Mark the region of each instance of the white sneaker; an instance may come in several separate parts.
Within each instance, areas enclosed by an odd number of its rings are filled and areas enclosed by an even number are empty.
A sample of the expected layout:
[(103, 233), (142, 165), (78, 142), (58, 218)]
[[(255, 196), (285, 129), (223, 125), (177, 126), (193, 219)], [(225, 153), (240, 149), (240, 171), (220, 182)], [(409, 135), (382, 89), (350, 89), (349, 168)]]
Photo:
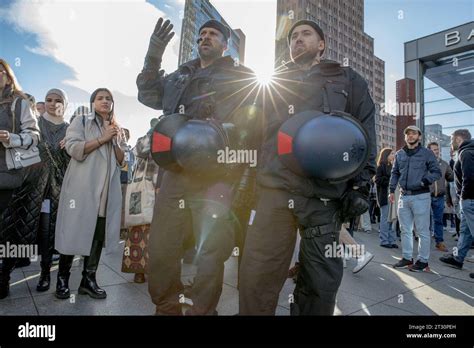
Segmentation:
[(365, 254), (357, 259), (357, 264), (355, 268), (353, 269), (353, 273), (357, 273), (363, 269), (374, 257), (374, 255), (369, 252), (365, 252)]

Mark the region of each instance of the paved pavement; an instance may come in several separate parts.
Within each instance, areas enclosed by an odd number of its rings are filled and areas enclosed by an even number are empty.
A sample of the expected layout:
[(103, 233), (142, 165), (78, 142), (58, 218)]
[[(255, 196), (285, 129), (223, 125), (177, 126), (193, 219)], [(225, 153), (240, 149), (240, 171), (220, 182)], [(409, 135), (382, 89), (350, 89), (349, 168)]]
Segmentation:
[[(376, 256), (358, 275), (351, 272), (356, 260), (348, 262), (337, 298), (336, 315), (474, 315), (474, 280), (469, 277), (469, 273), (474, 271), (474, 263), (465, 262), (463, 270), (458, 270), (442, 264), (438, 259), (443, 253), (436, 250), (433, 241), (430, 262), (431, 273), (416, 273), (405, 270), (396, 270), (391, 266), (401, 258), (401, 249), (386, 249), (379, 246), (377, 225), (373, 225), (372, 233), (356, 232), (355, 238)], [(105, 288), (109, 296), (104, 300), (94, 300), (87, 296), (77, 294), (81, 276), (82, 262), (78, 256), (74, 262), (70, 284), (73, 296), (70, 300), (57, 300), (53, 294), (56, 281), (57, 265), (52, 272), (53, 286), (48, 292), (40, 293), (35, 290), (39, 274), (39, 262), (32, 263), (29, 267), (18, 269), (12, 273), (11, 292), (9, 297), (0, 301), (0, 315), (150, 315), (154, 313), (154, 306), (151, 302), (147, 290), (147, 284), (133, 284), (133, 274), (121, 273), (121, 253), (102, 257), (97, 276), (100, 285)], [(226, 264), (223, 292), (217, 309), (220, 315), (235, 315), (238, 311), (237, 268), (237, 257), (231, 257)], [(294, 287), (293, 281), (289, 278), (282, 289), (276, 315), (289, 315), (289, 297)], [(188, 282), (192, 277), (195, 267), (184, 264), (183, 269), (183, 281)], [(444, 234), (449, 249), (457, 244), (449, 233)], [(468, 257), (474, 254), (472, 249)]]

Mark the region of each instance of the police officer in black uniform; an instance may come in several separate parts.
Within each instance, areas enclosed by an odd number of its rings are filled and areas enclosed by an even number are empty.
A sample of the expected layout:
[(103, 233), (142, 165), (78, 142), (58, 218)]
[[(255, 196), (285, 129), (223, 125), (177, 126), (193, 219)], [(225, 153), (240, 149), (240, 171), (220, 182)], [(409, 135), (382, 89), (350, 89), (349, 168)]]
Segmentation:
[[(265, 135), (257, 178), (258, 186), (258, 200), (255, 217), (247, 233), (240, 274), (239, 298), (241, 315), (274, 315), (280, 292), (286, 279), (294, 249), (297, 228), (301, 235), (299, 261), (300, 269), (293, 298), (289, 300), (292, 315), (333, 315), (336, 297), (343, 273), (343, 263), (341, 257), (325, 257), (326, 246), (338, 245), (341, 223), (368, 210), (369, 180), (375, 173), (376, 141), (374, 119), (375, 108), (365, 80), (349, 67), (343, 67), (338, 62), (320, 59), (325, 47), (324, 33), (314, 21), (303, 20), (295, 23), (290, 30), (288, 40), (293, 60), (276, 74), (274, 86), (280, 93), (273, 93), (276, 107), (272, 110), (267, 110), (272, 104), (265, 106)], [(369, 151), (368, 160), (362, 163), (363, 170), (349, 180), (339, 183), (297, 175), (278, 158), (277, 147), (277, 135), (282, 124), (292, 116), (307, 110), (317, 110), (327, 113), (338, 111), (346, 112), (361, 123), (367, 134)], [(329, 147), (326, 151), (338, 151)]]
[[(156, 199), (149, 243), (149, 291), (158, 315), (182, 315), (183, 286), (180, 279), (182, 250), (186, 227), (191, 224), (196, 244), (196, 255), (194, 263), (197, 267), (197, 273), (189, 296), (193, 302), (192, 308), (187, 311), (186, 315), (215, 315), (223, 283), (224, 263), (231, 254), (234, 246), (234, 230), (238, 223), (233, 212), (241, 200), (241, 193), (246, 191), (246, 185), (250, 183), (248, 167), (244, 165), (231, 169), (197, 175), (191, 170), (166, 170), (163, 175), (161, 187)], [(234, 124), (234, 132), (239, 144), (250, 147), (258, 115), (252, 94), (256, 83), (253, 72), (227, 56), (223, 57), (230, 34), (230, 29), (215, 19), (208, 21), (200, 28), (198, 42), (199, 57), (180, 66), (177, 71), (167, 75), (160, 69), (162, 57), (166, 46), (174, 34), (169, 20), (164, 21), (160, 18), (151, 37), (144, 68), (137, 78), (138, 100), (153, 109), (162, 109), (165, 117), (178, 117), (177, 114), (185, 114), (192, 120), (214, 120), (219, 123)], [(194, 155), (202, 155), (184, 145), (185, 157), (189, 159)], [(188, 139), (195, 141), (197, 136), (191, 132)]]

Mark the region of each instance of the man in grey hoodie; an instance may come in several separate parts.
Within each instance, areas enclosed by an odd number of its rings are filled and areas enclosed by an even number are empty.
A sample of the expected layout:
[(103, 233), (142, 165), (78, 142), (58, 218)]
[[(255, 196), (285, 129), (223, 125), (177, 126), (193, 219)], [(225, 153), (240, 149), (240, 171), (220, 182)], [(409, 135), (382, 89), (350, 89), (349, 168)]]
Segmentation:
[[(420, 145), (422, 135), (421, 130), (415, 126), (409, 126), (404, 131), (406, 145), (396, 153), (389, 186), (390, 192), (389, 196), (390, 202), (394, 203), (394, 191), (399, 184), (401, 193), (398, 208), (398, 213), (401, 231), (402, 243), (402, 252), (403, 258), (393, 267), (398, 268), (408, 267), (412, 271), (429, 271), (428, 262), (430, 254), (430, 233), (429, 229), (431, 200), (430, 195), (430, 185), (441, 177), (441, 171), (433, 152)], [(413, 229), (415, 223), (420, 239), (418, 247), (418, 260), (413, 265)]]

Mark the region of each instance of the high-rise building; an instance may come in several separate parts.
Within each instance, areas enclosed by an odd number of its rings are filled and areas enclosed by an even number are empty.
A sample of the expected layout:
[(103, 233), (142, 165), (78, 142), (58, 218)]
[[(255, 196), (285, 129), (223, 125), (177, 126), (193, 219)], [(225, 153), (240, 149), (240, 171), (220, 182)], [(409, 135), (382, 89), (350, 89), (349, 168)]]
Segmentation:
[(382, 147), (382, 143), (395, 148), (395, 125), (391, 123), (391, 119), (385, 120), (387, 116), (379, 112), (385, 101), (385, 72), (384, 61), (374, 55), (374, 39), (364, 32), (364, 0), (277, 0), (277, 23), (276, 38), (275, 67), (277, 68), (290, 59), (287, 37), (290, 27), (297, 21), (303, 19), (312, 20), (319, 24), (324, 32), (326, 46), (324, 57), (352, 67), (356, 71), (367, 81), (373, 98), (377, 106), (376, 129), (386, 127), (387, 131), (377, 140), (377, 147), (379, 151)]
[[(203, 24), (209, 20), (214, 19), (219, 21), (231, 28), (214, 6), (207, 0), (186, 0), (184, 8), (184, 14), (182, 24), (179, 57), (179, 65), (198, 57), (198, 51), (196, 42), (199, 36), (199, 29)], [(244, 64), (245, 58), (245, 34), (239, 29), (231, 30), (231, 36), (228, 43), (228, 50), (224, 53), (235, 59), (241, 64)]]
[[(396, 116), (388, 113), (386, 113), (382, 116), (376, 113), (376, 124), (377, 144), (379, 153), (382, 148), (389, 147), (395, 150), (396, 136)], [(377, 119), (378, 116), (381, 119)]]
[(396, 124), (396, 150), (398, 150), (405, 145), (404, 134), (403, 132), (406, 127), (416, 124), (416, 114), (417, 114), (415, 90), (415, 80), (406, 78), (396, 81), (396, 103), (397, 107)]

